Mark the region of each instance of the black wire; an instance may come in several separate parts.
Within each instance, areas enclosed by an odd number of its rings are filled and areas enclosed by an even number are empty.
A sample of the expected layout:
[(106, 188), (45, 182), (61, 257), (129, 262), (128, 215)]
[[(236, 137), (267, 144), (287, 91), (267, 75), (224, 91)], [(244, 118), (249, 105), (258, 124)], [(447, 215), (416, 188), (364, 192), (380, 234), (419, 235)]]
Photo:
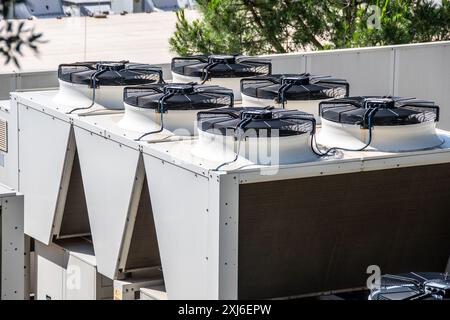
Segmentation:
[(160, 119), (161, 125), (160, 129), (146, 133), (135, 139), (135, 141), (139, 141), (143, 138), (149, 135), (159, 133), (163, 131), (164, 129), (164, 104), (167, 99), (173, 96), (173, 93), (169, 93), (171, 92), (165, 94), (158, 100), (160, 115)]
[(100, 74), (104, 72), (103, 70), (99, 70), (95, 72), (94, 72), (91, 77), (93, 92), (92, 96), (92, 100), (91, 104), (87, 107), (83, 107), (75, 108), (68, 112), (67, 113), (67, 114), (71, 114), (76, 111), (82, 110), (86, 110), (91, 108), (94, 106), (96, 98), (96, 77)]
[(209, 70), (214, 67), (218, 65), (220, 63), (216, 62), (212, 62), (214, 63), (210, 63), (204, 67), (203, 72), (204, 72), (203, 77), (201, 84), (203, 85), (208, 79), (209, 81), (210, 76), (209, 75)]
[(350, 149), (346, 148), (334, 147), (330, 148), (324, 152), (321, 152), (318, 146), (317, 147), (317, 142), (315, 138), (315, 133), (311, 139), (311, 148), (314, 153), (319, 156), (328, 156), (331, 152), (335, 153), (337, 151), (346, 151), (353, 152), (362, 151), (369, 147), (372, 141), (372, 134), (373, 136), (372, 128), (373, 130), (372, 122), (372, 118), (374, 115), (378, 110), (378, 108), (374, 108), (367, 112), (367, 118), (369, 134), (369, 138), (367, 143), (362, 147), (358, 149)]
[(236, 129), (238, 132), (238, 143), (236, 155), (234, 159), (230, 161), (225, 162), (220, 165), (215, 169), (212, 171), (218, 171), (224, 166), (228, 165), (237, 161), (239, 157), (240, 153), (240, 148), (242, 139), (245, 132), (241, 132), (244, 131), (244, 127), (252, 120), (249, 116), (249, 118), (245, 118), (240, 121), (236, 127)]

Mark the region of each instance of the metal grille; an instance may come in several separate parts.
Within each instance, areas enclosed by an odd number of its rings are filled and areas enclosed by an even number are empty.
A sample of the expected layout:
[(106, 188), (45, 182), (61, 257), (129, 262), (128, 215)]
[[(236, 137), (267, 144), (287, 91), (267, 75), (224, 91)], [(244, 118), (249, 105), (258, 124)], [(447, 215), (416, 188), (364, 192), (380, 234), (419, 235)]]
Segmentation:
[(7, 125), (7, 121), (2, 119), (0, 119), (0, 151), (7, 152), (8, 150), (8, 137), (7, 132), (8, 130)]

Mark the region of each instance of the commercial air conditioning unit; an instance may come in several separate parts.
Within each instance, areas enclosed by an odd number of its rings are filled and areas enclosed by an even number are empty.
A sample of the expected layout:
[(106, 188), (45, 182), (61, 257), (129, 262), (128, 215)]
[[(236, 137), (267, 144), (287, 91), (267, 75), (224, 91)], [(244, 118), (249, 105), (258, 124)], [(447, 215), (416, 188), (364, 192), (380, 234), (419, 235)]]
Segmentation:
[[(14, 93), (12, 104), (19, 116), (20, 182), (25, 194), (25, 230), (43, 242), (63, 238), (54, 229), (56, 203), (61, 205), (61, 183), (67, 157), (68, 141), (76, 145), (81, 179), (69, 180), (81, 182), (96, 260), (97, 271), (110, 279), (119, 280), (126, 274), (162, 268), (164, 281), (150, 296), (172, 299), (243, 299), (292, 297), (366, 286), (367, 267), (376, 264), (385, 272), (398, 273), (414, 270), (439, 270), (447, 261), (450, 250), (449, 210), (450, 156), (450, 133), (434, 129), (440, 144), (426, 143), (395, 150), (380, 148), (371, 153), (364, 147), (368, 140), (356, 151), (320, 137), (327, 129), (316, 132), (314, 115), (296, 111), (267, 108), (218, 109), (233, 104), (228, 91), (214, 90), (213, 103), (200, 103), (185, 111), (184, 129), (198, 128), (199, 137), (177, 135), (163, 125), (177, 123), (178, 113), (171, 114), (178, 99), (188, 102), (191, 94), (203, 95), (196, 89), (168, 85), (156, 92), (151, 84), (148, 91), (125, 90), (126, 110), (121, 114), (98, 108), (100, 112), (78, 115), (69, 108), (62, 108), (54, 101), (55, 91)], [(377, 135), (377, 122), (372, 122), (383, 107), (378, 105), (369, 108), (367, 104), (367, 129), (356, 125), (362, 133)], [(145, 116), (133, 124), (132, 108), (141, 108)], [(424, 117), (430, 109), (438, 121), (438, 107), (418, 108)], [(196, 124), (191, 123), (194, 110), (198, 110)], [(153, 94), (159, 97), (155, 108)], [(74, 237), (81, 232), (64, 233)]]
[(346, 80), (333, 78), (329, 76), (316, 76), (305, 73), (303, 74), (278, 74), (263, 76), (252, 77), (241, 80), (242, 106), (274, 106), (289, 109), (297, 109), (314, 115), (317, 121), (321, 121), (318, 114), (320, 101), (329, 100), (335, 98), (343, 98), (349, 96), (350, 86)]
[[(29, 195), (25, 219), (25, 231), (44, 245), (50, 246), (63, 240), (91, 236), (95, 251), (96, 267), (99, 273), (111, 279), (126, 281), (137, 281), (132, 275), (157, 268), (161, 265), (142, 157), (141, 146), (145, 144), (184, 139), (190, 139), (195, 130), (196, 111), (233, 106), (233, 94), (231, 90), (213, 86), (185, 84), (151, 84), (125, 88), (125, 107), (123, 111), (112, 110), (108, 104), (71, 112), (75, 106), (62, 106), (55, 97), (61, 98), (61, 92), (53, 91), (13, 93), (12, 105), (19, 115), (20, 129), (19, 133), (20, 153), (30, 155), (43, 148), (50, 151), (34, 162), (31, 157), (24, 157), (20, 163), (20, 183), (25, 193)], [(179, 127), (179, 131), (187, 136), (176, 135)], [(39, 146), (35, 143), (37, 138), (41, 141)]]
[[(252, 159), (237, 147), (238, 141), (246, 145), (248, 139), (241, 121), (249, 120), (249, 129), (259, 128), (260, 138), (269, 116), (266, 108), (257, 112), (236, 111), (235, 115), (217, 111), (198, 113), (198, 129), (213, 127), (217, 131), (233, 128), (229, 134), (232, 139), (221, 138), (213, 143), (209, 152), (195, 152), (196, 148), (203, 149), (202, 130), (198, 140), (172, 142), (144, 145), (142, 150), (151, 199), (159, 199), (152, 202), (152, 206), (166, 288), (169, 299), (209, 298), (214, 299), (243, 299), (291, 297), (362, 288), (366, 286), (367, 266), (378, 265), (384, 272), (395, 273), (406, 272), (412, 268), (420, 270), (436, 270), (444, 267), (450, 254), (449, 205), (447, 199), (450, 193), (447, 187), (450, 179), (450, 144), (448, 132), (434, 130), (440, 145), (435, 145), (433, 140), (421, 150), (389, 152), (337, 150), (324, 154), (322, 146), (315, 147), (314, 135), (298, 130), (313, 140), (310, 151), (304, 146), (304, 154), (317, 153), (317, 157), (288, 164), (260, 164), (257, 157)], [(214, 149), (218, 155), (224, 150), (229, 150), (225, 157), (211, 158)], [(177, 201), (171, 201), (169, 194), (178, 194)], [(438, 107), (430, 109), (438, 113)], [(303, 146), (293, 139), (295, 145)]]
[(240, 85), (240, 80), (243, 78), (271, 74), (272, 66), (269, 59), (234, 55), (216, 55), (202, 56), (177, 57), (172, 59), (171, 68), (172, 72), (173, 82), (190, 83), (190, 82), (205, 83), (213, 85), (217, 85), (232, 89), (236, 100), (241, 100)]

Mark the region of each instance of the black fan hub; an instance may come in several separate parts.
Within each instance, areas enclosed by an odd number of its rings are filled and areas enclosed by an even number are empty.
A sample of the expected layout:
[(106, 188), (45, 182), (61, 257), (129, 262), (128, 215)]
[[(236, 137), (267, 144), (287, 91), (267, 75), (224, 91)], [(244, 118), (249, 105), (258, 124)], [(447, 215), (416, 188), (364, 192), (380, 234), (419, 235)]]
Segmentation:
[(235, 64), (236, 62), (236, 56), (230, 55), (212, 55), (208, 57), (208, 62), (212, 64), (212, 63), (231, 64)]
[(284, 75), (281, 79), (281, 83), (282, 85), (286, 84), (297, 85), (309, 85), (310, 83), (310, 79), (309, 74), (304, 74), (306, 75), (294, 76), (288, 76), (284, 77)]
[(395, 100), (391, 98), (369, 98), (364, 101), (364, 104), (365, 108), (370, 109), (376, 108), (381, 109), (394, 109), (395, 107)]
[(126, 68), (126, 62), (112, 62), (110, 63), (98, 63), (96, 66), (97, 70), (101, 71), (102, 70), (114, 71), (118, 71), (122, 70)]
[(195, 90), (195, 86), (192, 84), (169, 84), (164, 86), (164, 91), (165, 93), (178, 94), (190, 94), (194, 92)]
[(269, 120), (273, 118), (273, 112), (269, 109), (256, 109), (254, 110), (245, 110), (241, 112), (240, 117), (241, 119), (245, 119), (264, 120)]

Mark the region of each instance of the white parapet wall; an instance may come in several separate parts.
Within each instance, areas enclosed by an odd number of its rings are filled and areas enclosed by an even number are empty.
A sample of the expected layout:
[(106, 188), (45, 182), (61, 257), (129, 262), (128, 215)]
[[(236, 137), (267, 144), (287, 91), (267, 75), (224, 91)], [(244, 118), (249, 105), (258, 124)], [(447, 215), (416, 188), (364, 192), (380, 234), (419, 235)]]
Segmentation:
[[(269, 55), (273, 62), (273, 73), (294, 73), (309, 72), (314, 74), (329, 75), (347, 79), (351, 85), (351, 95), (394, 95), (434, 100), (441, 108), (440, 128), (450, 130), (450, 41), (407, 45), (348, 49), (315, 52)], [(9, 92), (20, 90), (28, 90), (48, 88), (57, 86), (57, 75), (55, 69), (46, 71), (15, 73), (0, 73), (0, 100), (9, 98)], [(171, 80), (170, 63), (161, 64), (166, 79)], [(147, 61), (138, 61), (144, 63)]]

